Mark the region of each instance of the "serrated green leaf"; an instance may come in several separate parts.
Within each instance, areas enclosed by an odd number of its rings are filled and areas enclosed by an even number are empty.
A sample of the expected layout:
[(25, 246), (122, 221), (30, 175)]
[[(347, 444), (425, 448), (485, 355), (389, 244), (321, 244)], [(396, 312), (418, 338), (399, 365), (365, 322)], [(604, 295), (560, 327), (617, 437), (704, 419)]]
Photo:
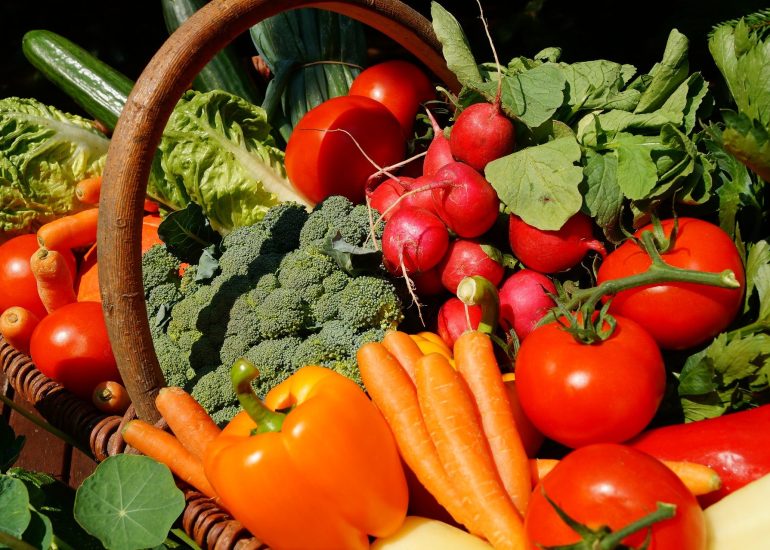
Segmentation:
[(132, 550), (157, 546), (165, 540), (172, 525), (184, 509), (185, 501), (183, 494), (176, 486), (172, 475), (167, 467), (146, 456), (121, 454), (108, 458), (97, 467), (96, 471), (83, 482), (76, 495), (74, 510), (75, 518), (84, 529), (101, 540), (105, 547), (111, 550)]
[(0, 514), (0, 531), (7, 533), (16, 538), (21, 538), (31, 520), (31, 512), (29, 506), (29, 496), (25, 484), (20, 480), (4, 475), (0, 475), (0, 510), (2, 510), (2, 514)]
[(583, 178), (582, 168), (575, 165), (581, 160), (581, 149), (573, 138), (560, 138), (550, 142), (521, 150), (491, 162), (485, 167), (485, 176), (495, 189), (501, 201), (509, 210), (522, 218), (526, 223), (544, 230), (557, 230), (582, 207), (582, 197), (578, 186)]
[(465, 86), (478, 87), (483, 83), (483, 79), (474, 56), (472, 52), (467, 38), (458, 21), (453, 15), (437, 2), (433, 1), (431, 5), (431, 15), (433, 29), (442, 46), (443, 55), (448, 67), (457, 77), (459, 82)]
[(723, 386), (729, 386), (738, 381), (755, 376), (758, 369), (770, 355), (770, 335), (759, 333), (727, 341), (724, 346), (709, 347), (709, 352), (714, 362), (715, 371), (721, 375)]
[(744, 114), (736, 114), (725, 110), (723, 117), (726, 125), (721, 135), (724, 148), (764, 180), (770, 183), (770, 131), (766, 128), (762, 127), (758, 122), (754, 122)]
[(623, 193), (618, 185), (617, 178), (618, 160), (615, 154), (600, 154), (596, 153), (589, 155), (584, 169), (585, 183), (583, 192), (585, 205), (590, 215), (610, 240), (619, 241), (617, 230), (622, 209), (623, 199)]
[(715, 378), (715, 374), (712, 362), (708, 356), (706, 348), (688, 358), (679, 375), (678, 380), (679, 384), (677, 389), (679, 396), (687, 396), (706, 395), (716, 390)]
[(693, 396), (681, 399), (681, 404), (685, 422), (692, 422), (720, 416), (728, 410), (727, 404), (715, 392), (704, 396)]
[(755, 291), (758, 297), (759, 305), (759, 309), (757, 317), (757, 321), (770, 320), (770, 241), (764, 240), (749, 245), (746, 263), (746, 280), (745, 303), (744, 311), (748, 311)]

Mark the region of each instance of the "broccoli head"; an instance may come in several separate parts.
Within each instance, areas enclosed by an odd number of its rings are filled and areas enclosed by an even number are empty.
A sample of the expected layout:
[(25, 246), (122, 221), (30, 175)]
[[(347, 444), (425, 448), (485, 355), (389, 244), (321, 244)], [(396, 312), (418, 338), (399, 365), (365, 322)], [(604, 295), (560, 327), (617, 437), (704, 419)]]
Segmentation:
[(179, 270), (181, 266), (181, 261), (168, 251), (165, 245), (157, 244), (149, 248), (142, 256), (142, 262), (141, 260), (143, 286), (146, 297), (152, 289), (162, 284), (172, 282), (176, 284), (180, 282)]

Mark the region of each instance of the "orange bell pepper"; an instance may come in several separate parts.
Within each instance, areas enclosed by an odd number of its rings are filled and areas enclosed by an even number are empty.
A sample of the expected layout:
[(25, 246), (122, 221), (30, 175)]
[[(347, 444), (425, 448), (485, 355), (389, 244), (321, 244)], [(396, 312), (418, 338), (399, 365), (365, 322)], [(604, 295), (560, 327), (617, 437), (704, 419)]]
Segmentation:
[(225, 508), (255, 536), (273, 549), (356, 549), (369, 547), (368, 535), (383, 537), (395, 532), (405, 520), (408, 501), (406, 480), (392, 433), (380, 412), (354, 382), (324, 367), (305, 366), (269, 392), (264, 404), (256, 397), (250, 383), (258, 374), (257, 368), (242, 358), (232, 368), (233, 383), (244, 411), (238, 414), (209, 446), (204, 459), (205, 472)]

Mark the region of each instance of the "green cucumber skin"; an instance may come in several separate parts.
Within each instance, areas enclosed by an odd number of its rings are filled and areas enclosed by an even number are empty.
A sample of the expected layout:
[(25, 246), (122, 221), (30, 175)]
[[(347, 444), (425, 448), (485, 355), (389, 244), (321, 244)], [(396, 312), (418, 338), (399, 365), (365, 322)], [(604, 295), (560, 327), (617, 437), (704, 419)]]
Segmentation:
[(32, 30), (25, 34), (22, 41), (23, 52), (32, 65), (77, 103), (88, 114), (112, 130), (115, 126), (134, 84), (132, 80), (64, 37), (53, 32), (45, 30)]
[[(232, 47), (228, 46), (219, 52), (200, 72), (193, 81), (193, 87), (197, 90), (204, 92), (215, 90), (223, 90), (243, 98), (255, 105), (260, 105), (262, 101), (262, 95), (243, 67)], [(162, 0), (163, 16), (169, 33), (173, 32), (196, 11), (206, 4), (206, 0)]]

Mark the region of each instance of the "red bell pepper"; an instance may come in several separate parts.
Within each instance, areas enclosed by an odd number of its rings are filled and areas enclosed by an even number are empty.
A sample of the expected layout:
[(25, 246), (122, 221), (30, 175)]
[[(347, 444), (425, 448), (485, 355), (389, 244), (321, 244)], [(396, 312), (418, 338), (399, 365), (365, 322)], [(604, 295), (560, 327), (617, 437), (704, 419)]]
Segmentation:
[(704, 464), (714, 469), (722, 478), (722, 488), (699, 498), (700, 503), (705, 507), (750, 482), (770, 472), (770, 405), (763, 405), (753, 409), (728, 414), (715, 418), (656, 428), (643, 433), (627, 443), (662, 460), (689, 461)]
[(394, 438), (384, 418), (365, 394), (354, 382), (324, 367), (305, 366), (269, 392), (263, 405), (254, 393), (250, 383), (257, 375), (256, 367), (242, 358), (233, 366), (233, 383), (244, 411), (235, 417), (208, 447), (204, 460), (205, 471), (223, 506), (260, 540), (275, 549), (366, 549), (369, 545), (368, 535), (383, 537), (395, 532), (405, 520), (408, 501), (407, 485)]

